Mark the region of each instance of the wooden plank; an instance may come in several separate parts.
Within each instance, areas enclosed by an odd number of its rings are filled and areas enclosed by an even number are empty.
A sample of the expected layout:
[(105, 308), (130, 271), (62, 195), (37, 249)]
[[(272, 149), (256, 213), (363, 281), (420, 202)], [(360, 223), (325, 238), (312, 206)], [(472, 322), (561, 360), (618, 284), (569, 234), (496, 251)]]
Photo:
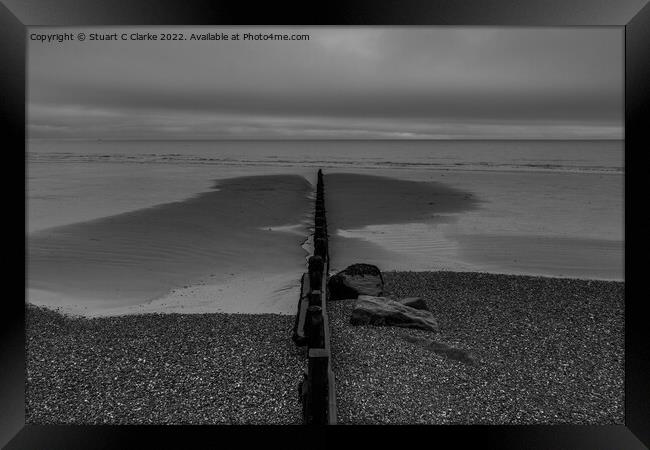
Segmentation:
[(327, 349), (323, 348), (310, 348), (308, 354), (309, 358), (321, 358), (325, 357), (329, 358), (330, 357), (330, 353)]
[(307, 272), (303, 274), (301, 291), (301, 295), (302, 297), (306, 297), (309, 293), (311, 289), (310, 286), (310, 280)]
[(308, 371), (309, 387), (310, 391), (307, 397), (307, 409), (309, 412), (307, 419), (309, 423), (316, 424), (328, 424), (328, 398), (327, 394), (328, 384), (328, 378), (327, 374), (329, 357), (311, 357), (308, 362)]
[(328, 367), (328, 412), (327, 416), (329, 425), (337, 425), (337, 416), (336, 395), (334, 374), (332, 368), (332, 359), (330, 356)]
[(309, 305), (309, 277), (307, 273), (305, 273), (302, 278), (301, 291), (301, 295), (299, 301), (298, 310), (294, 332), (292, 338), (295, 343), (300, 347), (306, 346), (306, 333), (305, 326), (307, 313), (307, 309)]
[[(324, 195), (323, 174), (319, 169), (316, 196), (316, 209), (314, 219), (314, 231), (315, 247), (319, 246), (319, 251), (313, 252), (321, 257), (320, 268), (316, 271), (316, 259), (310, 258), (309, 271), (303, 277), (299, 309), (297, 319), (297, 329), (303, 331), (308, 347), (308, 368), (302, 391), (303, 405), (303, 417), (306, 423), (331, 424), (337, 424), (336, 393), (330, 346), (330, 334), (327, 310), (327, 285), (329, 266), (329, 257), (327, 233), (327, 223), (324, 205)], [(312, 276), (318, 278), (309, 282)]]
[(323, 277), (321, 294), (322, 298), (322, 303), (321, 307), (323, 312), (323, 318), (325, 349), (330, 350), (330, 334), (328, 321), (327, 306), (327, 273), (323, 270)]
[(306, 327), (306, 331), (307, 341), (309, 348), (324, 348), (324, 339), (325, 335), (323, 319), (323, 312), (321, 307), (310, 305), (307, 310)]
[[(327, 305), (327, 284), (328, 274), (327, 270), (323, 270), (323, 279), (321, 291), (323, 296), (322, 307), (323, 312), (324, 330), (325, 335), (324, 337), (325, 351), (330, 355), (329, 360), (327, 373), (328, 383), (328, 399), (327, 403), (328, 411), (327, 416), (328, 424), (332, 425), (337, 423), (336, 389), (333, 371), (333, 360), (331, 356), (330, 337), (330, 332), (328, 320)], [(326, 258), (326, 267), (329, 267), (329, 258)]]

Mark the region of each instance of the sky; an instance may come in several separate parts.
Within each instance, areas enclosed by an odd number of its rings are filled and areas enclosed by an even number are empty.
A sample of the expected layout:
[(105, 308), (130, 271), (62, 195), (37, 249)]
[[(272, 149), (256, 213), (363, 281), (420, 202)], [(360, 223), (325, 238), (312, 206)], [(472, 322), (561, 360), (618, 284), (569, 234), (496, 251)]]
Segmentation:
[[(29, 138), (111, 139), (623, 139), (623, 28), (595, 28), (317, 27), (174, 27), (56, 28), (30, 27), (28, 33), (86, 33), (86, 41), (48, 42), (28, 40), (28, 134)], [(308, 34), (309, 41), (196, 41), (156, 41), (120, 40), (121, 34), (134, 32), (199, 34), (206, 33), (253, 33)], [(90, 33), (118, 34), (117, 41), (90, 41)]]

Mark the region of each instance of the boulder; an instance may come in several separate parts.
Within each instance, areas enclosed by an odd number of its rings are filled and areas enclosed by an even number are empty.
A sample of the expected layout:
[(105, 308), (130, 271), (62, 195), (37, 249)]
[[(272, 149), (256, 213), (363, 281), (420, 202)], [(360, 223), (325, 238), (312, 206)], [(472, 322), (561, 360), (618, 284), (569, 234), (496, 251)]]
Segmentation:
[(383, 294), (384, 282), (380, 271), (376, 266), (367, 264), (353, 264), (342, 271), (330, 277), (328, 283), (329, 298), (332, 300), (345, 299), (356, 299), (360, 295), (380, 296)]
[(420, 297), (407, 297), (409, 298), (396, 299), (400, 304), (421, 310), (428, 310), (428, 308), (425, 300)]
[(444, 343), (435, 341), (420, 337), (406, 335), (402, 337), (408, 342), (415, 344), (435, 353), (445, 357), (451, 359), (473, 366), (478, 364), (476, 359), (472, 352), (462, 349), (454, 347)]
[(353, 325), (379, 325), (421, 329), (436, 332), (438, 331), (438, 324), (436, 320), (430, 312), (416, 309), (387, 298), (360, 295), (351, 315), (350, 322)]

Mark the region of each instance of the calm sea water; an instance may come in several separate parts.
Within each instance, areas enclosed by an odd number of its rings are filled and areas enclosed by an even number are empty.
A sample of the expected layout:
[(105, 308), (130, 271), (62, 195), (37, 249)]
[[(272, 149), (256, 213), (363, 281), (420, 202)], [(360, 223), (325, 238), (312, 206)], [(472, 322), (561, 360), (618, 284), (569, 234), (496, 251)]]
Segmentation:
[(31, 141), (28, 150), (28, 161), (38, 163), (110, 162), (118, 163), (209, 165), (216, 166), (349, 168), (381, 169), (406, 168), (424, 170), (494, 170), (592, 172), (623, 173), (623, 141), (617, 141), (245, 141)]

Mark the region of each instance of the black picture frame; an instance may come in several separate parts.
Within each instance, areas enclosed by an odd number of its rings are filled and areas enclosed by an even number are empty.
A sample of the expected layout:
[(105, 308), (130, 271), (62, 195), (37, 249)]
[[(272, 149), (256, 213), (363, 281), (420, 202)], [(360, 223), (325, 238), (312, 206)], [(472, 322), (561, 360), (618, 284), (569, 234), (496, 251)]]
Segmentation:
[[(632, 449), (650, 447), (650, 354), (645, 330), (644, 295), (639, 276), (633, 276), (631, 268), (644, 264), (642, 250), (635, 251), (644, 243), (642, 232), (636, 234), (630, 225), (640, 219), (640, 210), (631, 208), (632, 192), (640, 192), (633, 186), (642, 176), (641, 156), (649, 149), (650, 134), (648, 114), (650, 99), (650, 7), (647, 0), (460, 0), (358, 1), (310, 3), (291, 6), (267, 2), (254, 6), (243, 1), (197, 0), (0, 0), (0, 112), (5, 163), (4, 190), (16, 204), (5, 216), (6, 233), (3, 260), (11, 269), (4, 283), (11, 288), (3, 297), (0, 332), (0, 444), (10, 448), (74, 448), (191, 447), (200, 442), (205, 446), (229, 446), (229, 438), (236, 438), (240, 446), (255, 440), (267, 447), (273, 443), (292, 448), (292, 443), (309, 446), (336, 445), (334, 441), (350, 441), (350, 434), (363, 434), (364, 446), (383, 444), (416, 445), (413, 432), (429, 446), (439, 446), (444, 442), (453, 442), (455, 447), (515, 448)], [(625, 29), (625, 243), (625, 426), (469, 426), (391, 427), (289, 427), (117, 426), (38, 426), (25, 424), (24, 388), (25, 384), (25, 339), (24, 306), (17, 298), (24, 297), (25, 285), (18, 282), (26, 267), (15, 263), (25, 254), (25, 241), (9, 237), (23, 234), (26, 225), (14, 211), (22, 211), (25, 219), (25, 202), (13, 177), (25, 176), (18, 168), (25, 167), (25, 123), (26, 27), (37, 25), (60, 26), (125, 25), (476, 25), (499, 26), (616, 26)]]

